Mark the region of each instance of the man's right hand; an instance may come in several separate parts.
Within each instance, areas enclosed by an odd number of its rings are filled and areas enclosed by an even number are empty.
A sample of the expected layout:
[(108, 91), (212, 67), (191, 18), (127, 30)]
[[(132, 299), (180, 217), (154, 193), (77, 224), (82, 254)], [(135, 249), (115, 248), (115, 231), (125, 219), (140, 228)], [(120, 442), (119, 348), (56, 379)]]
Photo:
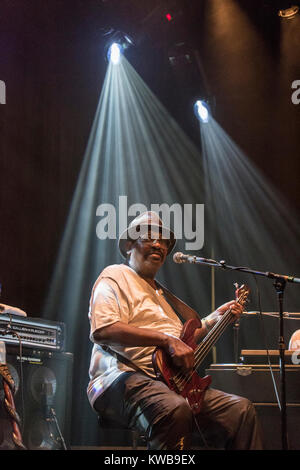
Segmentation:
[(185, 372), (189, 372), (193, 369), (194, 363), (194, 350), (178, 338), (171, 336), (167, 335), (165, 346), (165, 350), (170, 356), (175, 365), (180, 368)]

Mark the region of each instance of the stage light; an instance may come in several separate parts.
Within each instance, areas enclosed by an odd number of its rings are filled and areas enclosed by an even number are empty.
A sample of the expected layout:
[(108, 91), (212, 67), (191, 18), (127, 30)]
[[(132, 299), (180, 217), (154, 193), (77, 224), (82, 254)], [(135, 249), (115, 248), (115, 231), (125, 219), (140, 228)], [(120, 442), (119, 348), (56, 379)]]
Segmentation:
[(108, 53), (108, 60), (114, 64), (115, 65), (119, 63), (121, 58), (122, 51), (123, 49), (121, 45), (117, 43), (113, 43), (109, 48)]
[(173, 19), (171, 14), (169, 13), (168, 12), (165, 16), (166, 18), (169, 22), (173, 20), (171, 19)]
[(203, 100), (197, 100), (194, 106), (194, 111), (196, 116), (201, 122), (206, 123), (209, 121), (210, 113), (210, 108), (208, 104), (208, 103)]
[(299, 6), (295, 5), (288, 8), (279, 10), (278, 15), (283, 18), (286, 19), (291, 19), (295, 17), (298, 14), (299, 10)]

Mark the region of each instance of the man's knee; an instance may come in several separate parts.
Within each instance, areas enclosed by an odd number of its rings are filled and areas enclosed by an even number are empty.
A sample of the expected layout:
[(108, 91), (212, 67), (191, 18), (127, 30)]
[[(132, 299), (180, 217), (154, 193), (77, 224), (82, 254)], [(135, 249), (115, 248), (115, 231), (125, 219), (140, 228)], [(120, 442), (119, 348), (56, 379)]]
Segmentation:
[(193, 425), (193, 417), (192, 412), (187, 402), (182, 397), (178, 396), (178, 399), (174, 399), (173, 405), (165, 415), (164, 418), (156, 422), (152, 427), (150, 448), (155, 449), (182, 449), (189, 448)]
[(256, 411), (254, 406), (252, 402), (248, 399), (243, 397), (239, 397), (239, 408), (241, 413), (245, 415), (247, 415), (253, 417), (256, 415)]

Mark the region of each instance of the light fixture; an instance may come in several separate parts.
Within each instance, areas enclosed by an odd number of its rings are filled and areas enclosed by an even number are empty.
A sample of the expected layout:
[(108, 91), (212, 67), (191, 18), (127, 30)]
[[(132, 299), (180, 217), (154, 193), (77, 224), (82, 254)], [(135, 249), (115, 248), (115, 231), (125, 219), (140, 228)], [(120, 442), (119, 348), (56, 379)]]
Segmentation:
[(211, 113), (209, 103), (204, 100), (197, 100), (194, 105), (194, 112), (198, 120), (203, 123), (207, 123), (209, 121), (210, 113)]
[(106, 43), (105, 48), (105, 55), (108, 61), (115, 65), (119, 63), (122, 56), (128, 48), (135, 45), (135, 41), (128, 34), (118, 30), (113, 29), (112, 27), (107, 30), (103, 30), (103, 35), (105, 38), (109, 38)]
[(117, 43), (114, 43), (109, 47), (108, 52), (108, 60), (114, 64), (115, 65), (119, 63), (120, 61), (123, 50), (122, 46), (121, 45)]
[(288, 8), (279, 10), (278, 15), (283, 18), (286, 19), (291, 19), (295, 17), (298, 14), (299, 10), (299, 6), (295, 5)]

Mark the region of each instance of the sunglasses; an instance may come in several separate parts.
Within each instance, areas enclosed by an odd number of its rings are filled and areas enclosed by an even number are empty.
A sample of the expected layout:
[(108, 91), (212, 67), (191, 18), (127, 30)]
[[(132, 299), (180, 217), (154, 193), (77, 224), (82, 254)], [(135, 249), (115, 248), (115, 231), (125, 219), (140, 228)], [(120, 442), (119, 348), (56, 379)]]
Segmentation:
[(170, 240), (169, 239), (159, 238), (144, 237), (144, 238), (141, 237), (138, 239), (141, 243), (146, 244), (154, 244), (158, 243), (166, 248), (169, 248), (170, 244)]

